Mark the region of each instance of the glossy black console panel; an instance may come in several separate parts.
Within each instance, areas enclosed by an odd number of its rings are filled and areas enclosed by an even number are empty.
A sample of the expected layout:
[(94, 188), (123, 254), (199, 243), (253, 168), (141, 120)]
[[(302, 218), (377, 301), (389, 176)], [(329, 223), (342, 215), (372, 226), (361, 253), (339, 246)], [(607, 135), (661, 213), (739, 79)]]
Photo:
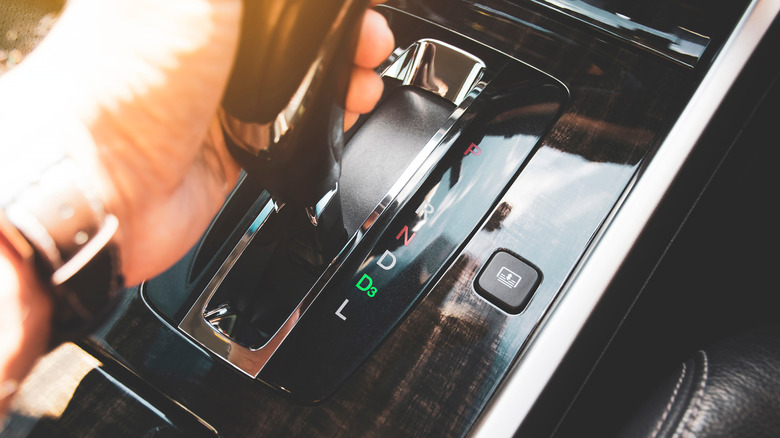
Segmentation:
[(0, 437), (5, 438), (71, 438), (94, 437), (173, 438), (216, 438), (220, 435), (207, 424), (119, 367), (102, 364), (83, 350), (67, 342), (56, 348), (34, 366), (31, 378), (18, 389), (17, 397), (10, 412), (4, 414), (0, 427)]
[(380, 216), (351, 252), (348, 259), (328, 282), (262, 371), (258, 377), (291, 393), (295, 398), (317, 402), (330, 394), (355, 370), (425, 292), (452, 258), (456, 251), (495, 205), (498, 198), (532, 152), (538, 141), (555, 120), (566, 98), (566, 91), (549, 79), (519, 63), (510, 63), (497, 75), (468, 109), (456, 126), (457, 135), (448, 135), (441, 144), (447, 151), (422, 184), (394, 217)]
[(695, 66), (701, 58), (712, 40), (723, 38), (724, 32), (745, 7), (739, 2), (731, 2), (714, 7), (711, 2), (704, 0), (691, 0), (683, 3), (672, 0), (645, 2), (639, 1), (635, 2), (600, 0), (534, 0), (541, 4), (589, 24), (603, 31), (637, 46), (690, 67)]

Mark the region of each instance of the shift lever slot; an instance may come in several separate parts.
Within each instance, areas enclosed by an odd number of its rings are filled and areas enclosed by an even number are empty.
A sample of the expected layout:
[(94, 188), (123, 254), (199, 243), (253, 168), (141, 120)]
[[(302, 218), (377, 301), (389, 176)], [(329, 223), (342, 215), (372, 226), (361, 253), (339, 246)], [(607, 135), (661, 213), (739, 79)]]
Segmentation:
[(342, 223), (336, 201), (320, 213), (318, 226), (313, 226), (306, 214), (300, 209), (286, 207), (269, 216), (262, 229), (245, 248), (243, 253), (215, 291), (214, 296), (206, 307), (204, 318), (214, 329), (247, 348), (254, 349), (262, 347), (282, 325), (330, 262), (346, 244), (347, 236)]

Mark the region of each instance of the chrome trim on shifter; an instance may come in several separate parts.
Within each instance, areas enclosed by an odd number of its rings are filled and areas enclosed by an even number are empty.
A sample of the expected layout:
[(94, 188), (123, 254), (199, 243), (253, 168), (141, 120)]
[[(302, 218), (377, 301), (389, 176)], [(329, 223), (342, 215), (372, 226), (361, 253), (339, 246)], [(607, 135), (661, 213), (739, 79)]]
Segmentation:
[[(421, 183), (428, 171), (430, 171), (446, 152), (446, 148), (438, 148), (447, 134), (474, 100), (484, 89), (487, 83), (480, 81), (473, 88), (444, 124), (422, 149), (399, 178), (393, 185), (385, 196), (366, 220), (361, 227), (362, 232), (367, 231), (376, 219), (392, 202), (398, 198), (404, 188), (409, 187), (404, 193), (405, 197), (411, 196), (412, 191)], [(436, 150), (440, 151), (434, 154)]]
[(458, 106), (479, 81), (485, 69), (485, 64), (478, 58), (462, 50), (443, 42), (430, 39), (423, 39), (416, 42), (405, 51), (382, 73), (382, 77), (390, 77), (400, 80), (403, 85), (411, 85), (429, 91), (446, 99)]
[[(400, 55), (383, 71), (382, 76), (400, 80), (402, 85), (410, 85), (430, 91), (449, 100), (457, 106), (451, 115), (412, 161), (362, 225), (361, 230), (363, 234), (368, 230), (375, 220), (399, 195), (405, 186), (416, 187), (427, 173), (443, 155), (445, 150), (428, 160), (435, 149), (441, 144), (443, 139), (478, 95), (483, 91), (488, 82), (480, 81), (486, 68), (484, 62), (463, 50), (437, 40), (423, 39), (416, 42)], [(436, 75), (436, 69), (447, 71), (458, 71), (462, 80), (451, 81), (458, 76), (448, 74), (448, 79)], [(436, 90), (427, 87), (433, 84), (438, 86)], [(443, 91), (444, 96), (437, 91)]]
[[(240, 370), (254, 377), (271, 354), (264, 355), (261, 347), (260, 352), (248, 349), (238, 344), (233, 340), (222, 333), (213, 325), (206, 320), (206, 308), (214, 293), (225, 278), (238, 259), (277, 207), (276, 203), (269, 199), (269, 200), (220, 267), (203, 292), (184, 317), (178, 327), (185, 333), (210, 351), (226, 360)], [(253, 374), (252, 370), (257, 370)]]
[(314, 206), (305, 208), (306, 214), (313, 226), (317, 226), (319, 222), (319, 218), (325, 209), (330, 203), (338, 191), (339, 186), (337, 181), (335, 188), (326, 193)]
[(291, 97), (289, 102), (271, 122), (263, 123), (244, 121), (232, 116), (221, 107), (217, 112), (225, 134), (238, 146), (254, 156), (259, 156), (266, 151), (270, 155), (271, 149), (282, 146), (282, 140), (292, 126), (297, 124), (303, 113), (300, 108), (306, 103), (307, 93), (314, 79), (315, 75), (322, 67), (322, 52), (319, 57), (310, 67), (296, 91)]

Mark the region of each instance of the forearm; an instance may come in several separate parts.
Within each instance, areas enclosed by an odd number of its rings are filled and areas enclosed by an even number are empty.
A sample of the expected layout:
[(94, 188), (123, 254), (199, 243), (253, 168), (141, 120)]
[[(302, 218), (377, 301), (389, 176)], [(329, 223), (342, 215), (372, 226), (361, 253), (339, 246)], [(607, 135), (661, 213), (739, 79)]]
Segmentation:
[(23, 379), (38, 357), (45, 351), (49, 337), (51, 306), (50, 300), (36, 278), (29, 265), (23, 263), (21, 259), (11, 248), (6, 240), (0, 235), (0, 303), (2, 303), (2, 318), (0, 318), (0, 419), (7, 411), (11, 396), (19, 382)]

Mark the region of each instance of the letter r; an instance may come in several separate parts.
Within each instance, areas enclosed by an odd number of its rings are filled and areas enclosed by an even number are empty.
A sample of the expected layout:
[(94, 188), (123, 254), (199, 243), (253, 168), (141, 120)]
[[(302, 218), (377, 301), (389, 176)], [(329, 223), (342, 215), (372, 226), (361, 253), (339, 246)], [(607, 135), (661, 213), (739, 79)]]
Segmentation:
[(423, 220), (427, 221), (429, 216), (435, 212), (435, 207), (426, 200), (424, 200), (421, 204), (415, 211), (416, 214), (422, 216)]

